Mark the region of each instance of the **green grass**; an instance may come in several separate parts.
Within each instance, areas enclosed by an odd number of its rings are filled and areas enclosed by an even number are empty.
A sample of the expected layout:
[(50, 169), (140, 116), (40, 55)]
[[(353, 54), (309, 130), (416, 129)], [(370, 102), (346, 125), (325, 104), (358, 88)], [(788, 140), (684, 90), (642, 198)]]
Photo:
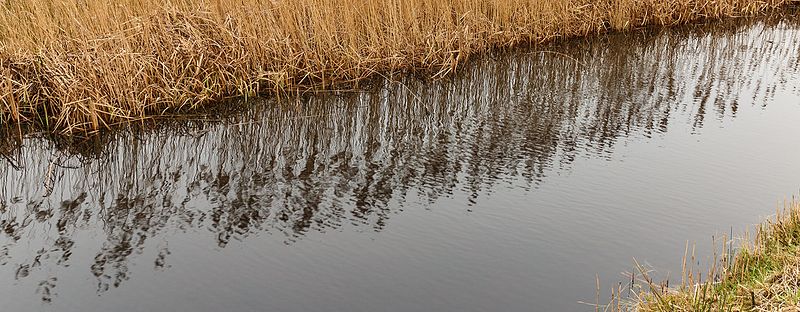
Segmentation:
[[(632, 303), (624, 309), (647, 312), (652, 311), (799, 311), (800, 295), (800, 205), (796, 200), (786, 203), (773, 220), (766, 221), (758, 227), (755, 239), (744, 239), (744, 244), (736, 251), (731, 246), (723, 247), (724, 252), (716, 259), (703, 280), (702, 275), (690, 269), (684, 269), (682, 284), (673, 288), (663, 287), (664, 283), (655, 283), (641, 266), (639, 267), (646, 286)], [(692, 255), (690, 263), (695, 262)]]

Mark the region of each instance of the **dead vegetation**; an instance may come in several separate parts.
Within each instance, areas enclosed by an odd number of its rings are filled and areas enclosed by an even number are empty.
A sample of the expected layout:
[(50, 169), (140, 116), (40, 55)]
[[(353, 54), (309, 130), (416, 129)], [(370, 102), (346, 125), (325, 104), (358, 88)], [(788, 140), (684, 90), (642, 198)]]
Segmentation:
[(117, 123), (143, 119), (160, 114), (206, 106), (231, 97), (247, 97), (306, 88), (326, 88), (336, 84), (356, 83), (366, 78), (399, 72), (420, 71), (431, 77), (445, 76), (476, 52), (497, 48), (647, 25), (672, 25), (707, 19), (753, 14), (782, 6), (792, 0), (448, 0), (347, 0), (129, 0), (111, 1), (89, 0), (4, 0), (0, 5), (0, 123), (13, 128), (25, 123), (66, 135), (107, 128)]

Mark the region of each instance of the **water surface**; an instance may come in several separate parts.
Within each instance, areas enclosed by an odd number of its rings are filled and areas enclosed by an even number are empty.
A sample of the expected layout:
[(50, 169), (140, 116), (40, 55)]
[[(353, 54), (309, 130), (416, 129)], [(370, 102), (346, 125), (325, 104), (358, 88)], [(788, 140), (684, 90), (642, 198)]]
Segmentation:
[(86, 151), (32, 136), (0, 149), (0, 307), (14, 311), (594, 311), (579, 301), (595, 302), (596, 277), (604, 289), (617, 285), (636, 260), (674, 275), (679, 271), (686, 241), (697, 241), (699, 251), (709, 249), (712, 236), (741, 231), (773, 213), (779, 201), (800, 191), (800, 83), (800, 23), (789, 17), (782, 19), (735, 20), (705, 26), (639, 32), (568, 41), (539, 50), (492, 56), (473, 62), (450, 80), (382, 82), (366, 90), (252, 103), (252, 110), (220, 122), (194, 122), (154, 130), (121, 132)]

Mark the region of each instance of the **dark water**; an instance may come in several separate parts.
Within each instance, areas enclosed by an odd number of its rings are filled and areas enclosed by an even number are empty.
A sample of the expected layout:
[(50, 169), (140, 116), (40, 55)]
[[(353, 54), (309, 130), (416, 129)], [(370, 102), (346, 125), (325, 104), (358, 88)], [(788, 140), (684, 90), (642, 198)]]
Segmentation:
[(545, 51), (498, 56), (467, 66), (460, 75), (447, 81), (383, 83), (365, 92), (311, 97), (296, 101), (254, 103), (251, 111), (219, 123), (192, 123), (145, 132), (123, 132), (86, 152), (34, 137), (0, 149), (0, 308), (9, 311), (594, 311), (578, 301), (595, 302), (596, 275), (605, 290), (624, 280), (635, 259), (676, 275), (687, 240), (698, 242), (699, 254), (707, 256), (713, 234), (739, 232), (773, 213), (779, 201), (800, 191), (800, 25), (793, 18), (729, 21), (713, 25), (572, 41), (549, 47)]

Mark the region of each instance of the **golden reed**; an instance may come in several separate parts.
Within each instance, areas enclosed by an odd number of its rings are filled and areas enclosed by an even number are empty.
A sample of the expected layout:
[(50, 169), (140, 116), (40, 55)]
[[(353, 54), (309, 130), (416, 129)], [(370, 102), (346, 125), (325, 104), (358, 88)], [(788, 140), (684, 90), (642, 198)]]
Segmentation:
[(259, 95), (276, 90), (325, 87), (335, 83), (355, 82), (370, 76), (400, 71), (426, 70), (435, 76), (447, 75), (473, 53), (493, 48), (541, 42), (555, 38), (577, 36), (644, 25), (680, 24), (696, 20), (746, 15), (778, 7), (793, 0), (117, 0), (0, 0), (0, 123), (7, 125), (31, 124), (66, 134), (105, 128), (117, 123), (141, 119), (184, 108), (194, 108), (230, 97)]

